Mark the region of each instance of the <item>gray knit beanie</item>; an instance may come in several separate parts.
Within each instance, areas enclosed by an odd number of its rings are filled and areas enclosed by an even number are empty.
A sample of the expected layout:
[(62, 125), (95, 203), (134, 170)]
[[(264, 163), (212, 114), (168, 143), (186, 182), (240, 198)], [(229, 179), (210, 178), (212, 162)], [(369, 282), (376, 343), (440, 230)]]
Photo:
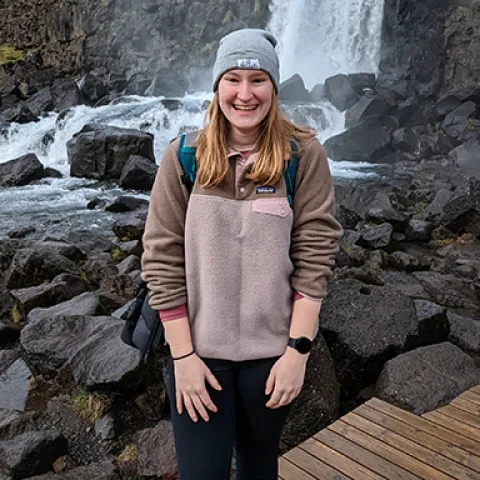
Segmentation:
[(280, 76), (279, 67), (279, 60), (275, 50), (277, 41), (273, 35), (263, 30), (257, 29), (243, 29), (232, 32), (224, 37), (220, 41), (215, 63), (213, 69), (213, 92), (217, 89), (220, 78), (226, 71), (233, 69), (257, 69), (262, 70), (269, 74), (276, 90), (278, 93)]

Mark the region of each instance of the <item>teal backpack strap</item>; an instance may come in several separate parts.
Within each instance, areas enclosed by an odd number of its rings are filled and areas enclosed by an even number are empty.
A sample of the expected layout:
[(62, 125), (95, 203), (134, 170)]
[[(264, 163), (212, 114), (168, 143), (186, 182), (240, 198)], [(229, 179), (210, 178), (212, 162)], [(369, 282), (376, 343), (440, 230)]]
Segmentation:
[(181, 177), (183, 183), (186, 187), (190, 194), (195, 183), (196, 175), (196, 160), (195, 156), (196, 152), (196, 147), (189, 145), (185, 145), (186, 134), (182, 134), (180, 138), (180, 142), (178, 152), (178, 160), (181, 166), (183, 171), (183, 175)]
[(296, 176), (300, 160), (300, 158), (298, 154), (299, 150), (298, 144), (292, 139), (291, 146), (292, 154), (290, 158), (287, 162), (286, 168), (284, 174), (285, 181), (287, 190), (287, 198), (289, 202), (291, 208), (293, 208), (293, 203), (295, 192), (295, 188)]

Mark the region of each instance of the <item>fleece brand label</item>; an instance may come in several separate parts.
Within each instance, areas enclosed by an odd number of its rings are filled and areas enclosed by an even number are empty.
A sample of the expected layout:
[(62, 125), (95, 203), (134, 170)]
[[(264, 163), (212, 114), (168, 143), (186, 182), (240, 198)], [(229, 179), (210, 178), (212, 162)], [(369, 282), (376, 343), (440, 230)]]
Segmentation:
[(259, 194), (271, 194), (275, 193), (276, 190), (275, 187), (271, 186), (261, 186), (256, 188), (256, 193)]
[(252, 69), (260, 69), (260, 63), (258, 59), (238, 59), (237, 61), (237, 65), (239, 68)]

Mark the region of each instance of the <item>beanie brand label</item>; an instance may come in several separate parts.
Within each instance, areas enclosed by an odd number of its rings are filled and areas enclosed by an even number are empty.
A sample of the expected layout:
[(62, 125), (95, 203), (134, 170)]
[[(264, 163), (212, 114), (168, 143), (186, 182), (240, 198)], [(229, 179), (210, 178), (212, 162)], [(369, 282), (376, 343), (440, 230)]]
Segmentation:
[(256, 193), (259, 194), (271, 194), (275, 193), (276, 190), (274, 186), (261, 186), (256, 188)]
[(257, 59), (238, 59), (237, 61), (237, 65), (239, 68), (252, 69), (261, 69), (259, 60)]

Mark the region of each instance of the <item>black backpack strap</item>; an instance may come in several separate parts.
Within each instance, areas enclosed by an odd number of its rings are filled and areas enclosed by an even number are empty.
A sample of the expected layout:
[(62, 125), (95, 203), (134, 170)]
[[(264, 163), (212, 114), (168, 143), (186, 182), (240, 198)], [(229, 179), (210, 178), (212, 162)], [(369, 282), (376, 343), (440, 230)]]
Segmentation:
[(285, 167), (284, 175), (287, 191), (287, 198), (291, 207), (293, 208), (293, 203), (295, 192), (295, 188), (296, 176), (300, 160), (298, 143), (292, 139), (291, 142), (291, 149), (292, 153), (290, 158), (287, 162), (286, 169)]
[(182, 134), (180, 138), (180, 142), (178, 152), (178, 160), (183, 170), (182, 181), (190, 194), (195, 183), (196, 175), (196, 147), (191, 144), (190, 143), (187, 138), (187, 134)]

